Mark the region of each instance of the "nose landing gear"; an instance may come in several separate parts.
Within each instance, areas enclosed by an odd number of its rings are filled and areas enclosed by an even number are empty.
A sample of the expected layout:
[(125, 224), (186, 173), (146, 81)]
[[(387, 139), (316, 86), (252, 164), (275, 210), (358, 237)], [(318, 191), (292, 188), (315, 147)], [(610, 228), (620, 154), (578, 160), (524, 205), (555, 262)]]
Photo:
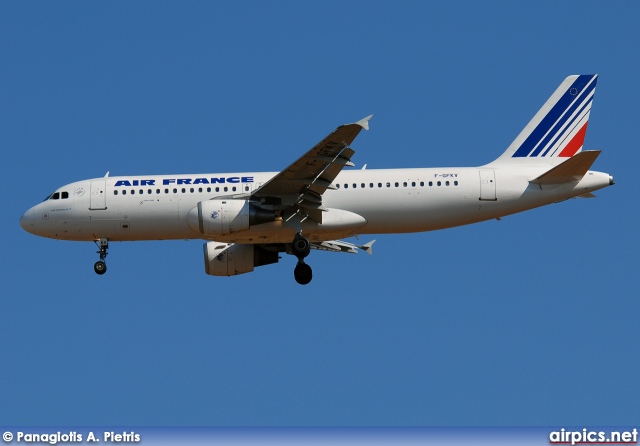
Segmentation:
[(298, 262), (294, 270), (294, 277), (297, 283), (304, 285), (308, 284), (312, 279), (312, 268), (304, 262), (304, 258), (308, 256), (310, 252), (310, 241), (299, 232), (294, 238), (292, 245), (292, 254), (298, 258)]
[(100, 260), (94, 264), (94, 270), (98, 275), (102, 275), (107, 272), (107, 267), (105, 261), (107, 255), (108, 245), (108, 240), (103, 238), (95, 242), (99, 249), (100, 250), (96, 252), (100, 255)]

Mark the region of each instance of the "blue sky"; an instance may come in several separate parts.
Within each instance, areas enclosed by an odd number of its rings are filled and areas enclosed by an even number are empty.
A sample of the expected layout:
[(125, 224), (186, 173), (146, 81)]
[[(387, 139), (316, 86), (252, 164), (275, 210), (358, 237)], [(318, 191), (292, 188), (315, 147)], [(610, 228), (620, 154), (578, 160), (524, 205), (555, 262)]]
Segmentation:
[[(638, 263), (638, 204), (633, 181), (638, 165), (637, 122), (640, 6), (633, 2), (244, 2), (1, 2), (0, 8), (0, 126), (4, 201), (0, 293), (0, 425), (629, 425), (640, 422)], [(578, 199), (477, 225), (429, 233), (364, 237), (377, 239), (373, 256), (313, 252), (314, 282), (303, 288), (293, 281), (293, 256), (244, 276), (220, 279), (205, 275), (200, 241), (117, 243), (110, 245), (108, 274), (94, 275), (95, 247), (92, 243), (64, 242), (34, 237), (19, 228), (19, 215), (62, 184), (106, 174), (118, 175), (281, 170), (339, 125), (375, 113), (370, 129), (354, 142), (354, 163), (372, 168), (482, 165), (500, 155), (566, 75), (600, 73), (585, 148), (603, 150), (593, 169), (614, 174), (617, 185), (597, 193), (598, 199)]]

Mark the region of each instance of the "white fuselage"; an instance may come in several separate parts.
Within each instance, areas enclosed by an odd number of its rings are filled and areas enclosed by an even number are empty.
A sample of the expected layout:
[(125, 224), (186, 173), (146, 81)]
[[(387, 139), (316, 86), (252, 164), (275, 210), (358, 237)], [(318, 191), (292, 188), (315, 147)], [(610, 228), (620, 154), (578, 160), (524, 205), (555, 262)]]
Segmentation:
[(578, 182), (549, 185), (530, 184), (531, 180), (549, 168), (543, 167), (510, 168), (451, 168), (343, 170), (332, 183), (337, 189), (325, 191), (321, 205), (329, 210), (323, 215), (331, 215), (334, 223), (340, 220), (342, 210), (362, 217), (366, 222), (356, 225), (336, 225), (326, 228), (309, 219), (281, 218), (276, 221), (256, 225), (242, 231), (214, 237), (207, 236), (191, 228), (187, 222), (187, 215), (199, 202), (215, 198), (249, 193), (272, 178), (276, 173), (199, 174), (100, 178), (72, 183), (58, 189), (58, 199), (50, 198), (28, 210), (21, 218), (21, 225), (30, 233), (62, 240), (92, 241), (103, 238), (114, 241), (185, 239), (212, 239), (232, 243), (289, 243), (299, 229), (312, 241), (330, 240), (360, 234), (421, 232), (463, 225), (500, 217), (588, 193), (612, 184), (609, 174), (590, 171)]

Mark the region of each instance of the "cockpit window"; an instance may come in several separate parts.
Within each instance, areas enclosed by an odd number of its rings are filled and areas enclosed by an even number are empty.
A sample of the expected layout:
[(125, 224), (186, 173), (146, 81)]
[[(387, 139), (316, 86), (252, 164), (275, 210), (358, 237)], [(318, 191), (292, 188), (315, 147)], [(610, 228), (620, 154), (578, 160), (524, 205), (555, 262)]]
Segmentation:
[(69, 193), (65, 191), (66, 192), (56, 192), (46, 197), (43, 201), (52, 200), (64, 199), (68, 199), (69, 197)]

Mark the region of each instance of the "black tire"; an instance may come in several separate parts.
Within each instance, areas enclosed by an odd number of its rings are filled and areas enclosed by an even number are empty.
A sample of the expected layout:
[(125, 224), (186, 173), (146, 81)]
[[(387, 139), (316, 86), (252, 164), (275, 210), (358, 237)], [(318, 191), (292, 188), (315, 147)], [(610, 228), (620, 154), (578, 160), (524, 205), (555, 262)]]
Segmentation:
[(302, 285), (309, 284), (312, 279), (312, 268), (308, 265), (304, 263), (298, 263), (294, 270), (294, 275), (296, 282)]
[(292, 243), (292, 251), (295, 256), (300, 259), (304, 258), (308, 256), (310, 252), (310, 241), (301, 235), (297, 234), (294, 239)]
[(107, 267), (105, 262), (103, 261), (97, 261), (94, 265), (94, 270), (98, 275), (102, 275), (107, 271)]

